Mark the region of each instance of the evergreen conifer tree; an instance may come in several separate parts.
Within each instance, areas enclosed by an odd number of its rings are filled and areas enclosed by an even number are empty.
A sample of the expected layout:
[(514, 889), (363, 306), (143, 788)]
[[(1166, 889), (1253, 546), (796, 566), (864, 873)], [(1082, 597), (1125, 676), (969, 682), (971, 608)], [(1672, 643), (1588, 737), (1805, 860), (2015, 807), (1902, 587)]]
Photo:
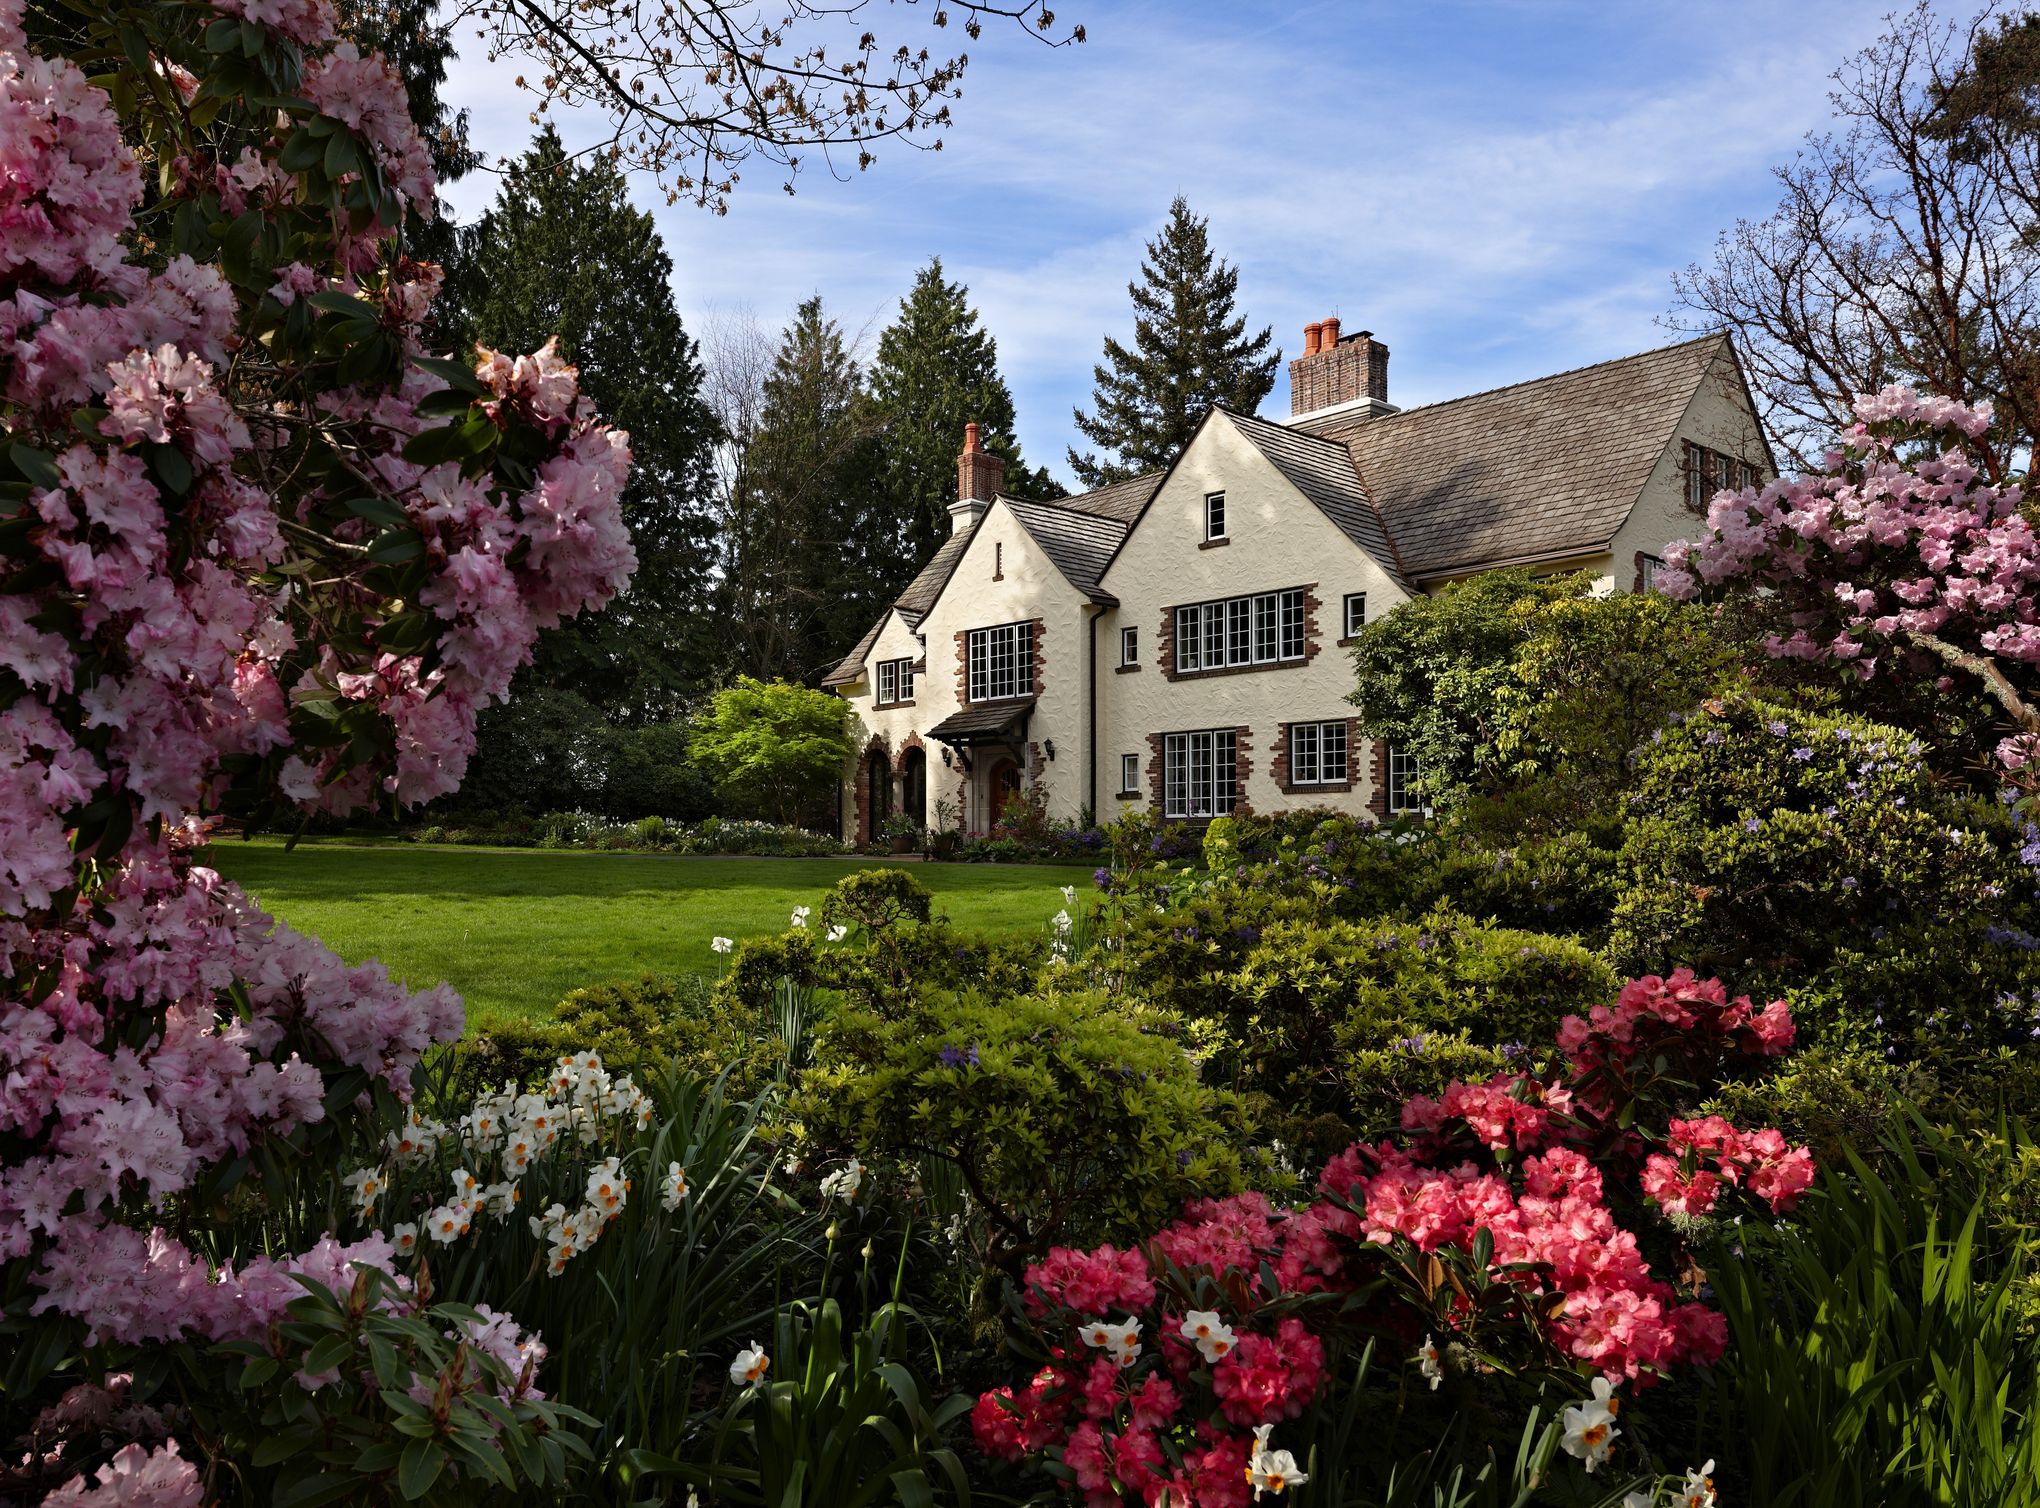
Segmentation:
[(880, 415), (840, 327), (815, 295), (803, 301), (783, 333), (762, 387), (758, 423), (743, 464), (743, 482), (722, 525), (721, 624), (735, 651), (735, 668), (752, 676), (812, 682), (856, 642), (892, 595), (904, 541), (883, 495)]
[(630, 205), (620, 173), (605, 161), (570, 161), (556, 132), (548, 126), (506, 175), (494, 205), (460, 234), (460, 253), (448, 275), (456, 350), (477, 341), (501, 349), (530, 350), (557, 334), (562, 353), (580, 368), (582, 390), (631, 437), (633, 469), (623, 504), (640, 564), (632, 584), (604, 613), (573, 620), (540, 642), (537, 661), (521, 675), (518, 690), (553, 688), (581, 695), (611, 724), (639, 724), (671, 718), (715, 677), (719, 642), (710, 618), (711, 545), (706, 493), (715, 424), (701, 397), (702, 365), (672, 299), (672, 266), (648, 215)]
[(1159, 237), (1148, 242), (1139, 280), (1127, 285), (1136, 311), (1133, 349), (1107, 336), (1103, 362), (1094, 368), (1094, 413), (1075, 412), (1075, 425), (1102, 453), (1069, 452), (1069, 462), (1081, 481), (1092, 487), (1163, 468), (1173, 460), (1210, 407), (1218, 404), (1251, 413), (1271, 389), (1282, 353), (1270, 350), (1271, 329), (1247, 337), (1244, 317), (1234, 313), (1239, 271), (1211, 251), (1205, 219), (1195, 216), (1179, 194)]
[(895, 321), (881, 335), (871, 376), (872, 393), (884, 423), (884, 487), (888, 502), (896, 509), (902, 540), (895, 593), (949, 533), (948, 507), (956, 498), (956, 460), (966, 422), (980, 423), (983, 446), (1006, 459), (1005, 489), (1014, 496), (1057, 497), (1064, 491), (1044, 471), (1025, 466), (1015, 434), (1015, 411), (1011, 392), (998, 370), (996, 339), (981, 327), (964, 285), (946, 280), (939, 256), (919, 271)]

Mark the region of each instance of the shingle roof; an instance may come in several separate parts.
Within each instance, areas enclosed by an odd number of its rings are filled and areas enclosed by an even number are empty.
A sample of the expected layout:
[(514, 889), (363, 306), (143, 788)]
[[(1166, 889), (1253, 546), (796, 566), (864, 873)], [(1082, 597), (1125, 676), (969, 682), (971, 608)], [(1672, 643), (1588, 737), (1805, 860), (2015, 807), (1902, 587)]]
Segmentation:
[(864, 663), (892, 612), (889, 608), (866, 633), (848, 655), (822, 679), (821, 686), (826, 687), (855, 683), (861, 676)]
[(1065, 500), (1054, 503), (1031, 502), (1008, 497), (1001, 500), (1063, 575), (1093, 602), (1111, 604), (1118, 600), (1100, 589), (1099, 582), (1105, 568), (1128, 532), (1128, 524), (1108, 515), (1069, 509)]
[(1113, 519), (1129, 525), (1135, 521), (1165, 477), (1165, 472), (1158, 471), (1104, 486), (1091, 492), (1052, 500), (1051, 506)]
[(1604, 548), (1624, 522), (1703, 376), (1724, 352), (1725, 337), (1717, 334), (1555, 375), (1381, 417), (1347, 414), (1298, 425), (1295, 429), (1344, 443), (1411, 576), (1433, 576), (1462, 568)]
[(959, 746), (979, 742), (997, 742), (1023, 728), (1035, 705), (1035, 697), (1019, 700), (1004, 700), (971, 706), (952, 714), (927, 732), (927, 738)]
[(1345, 443), (1306, 431), (1288, 428), (1251, 416), (1225, 409), (1226, 416), (1246, 439), (1355, 543), (1400, 581), (1404, 578), (1401, 559), (1380, 512), (1355, 469), (1352, 456)]
[(968, 530), (957, 530), (947, 537), (928, 562), (896, 599), (894, 606), (913, 623), (917, 622), (933, 605), (975, 533), (975, 527)]

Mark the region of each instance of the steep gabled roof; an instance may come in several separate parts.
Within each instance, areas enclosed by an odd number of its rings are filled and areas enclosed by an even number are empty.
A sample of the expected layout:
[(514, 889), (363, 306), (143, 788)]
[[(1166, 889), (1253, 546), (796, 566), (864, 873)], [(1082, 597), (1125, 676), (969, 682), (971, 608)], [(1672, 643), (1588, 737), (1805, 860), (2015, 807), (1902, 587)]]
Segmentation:
[(913, 626), (933, 606), (975, 534), (974, 526), (967, 530), (957, 530), (945, 539), (928, 562), (897, 598), (894, 605)]
[(1411, 576), (1421, 578), (1508, 561), (1604, 550), (1627, 518), (1704, 376), (1726, 352), (1725, 336), (1714, 334), (1647, 352), (1378, 418), (1352, 413), (1305, 421), (1293, 429), (1344, 443)]
[(861, 678), (863, 665), (891, 615), (892, 609), (888, 609), (866, 633), (848, 655), (821, 680), (822, 687), (853, 684)]
[(1302, 430), (1292, 429), (1230, 410), (1222, 410), (1237, 429), (1293, 486), (1320, 509), (1350, 539), (1407, 588), (1397, 548), (1344, 443)]
[(1159, 471), (1112, 483), (1088, 493), (1052, 500), (1051, 506), (1073, 511), (1093, 514), (1130, 525), (1138, 516), (1161, 483), (1166, 473)]
[(1117, 599), (1102, 591), (1099, 584), (1102, 573), (1128, 532), (1128, 524), (1108, 515), (1071, 509), (1065, 500), (1049, 504), (1002, 496), (1001, 501), (1062, 574), (1094, 603), (1112, 605)]

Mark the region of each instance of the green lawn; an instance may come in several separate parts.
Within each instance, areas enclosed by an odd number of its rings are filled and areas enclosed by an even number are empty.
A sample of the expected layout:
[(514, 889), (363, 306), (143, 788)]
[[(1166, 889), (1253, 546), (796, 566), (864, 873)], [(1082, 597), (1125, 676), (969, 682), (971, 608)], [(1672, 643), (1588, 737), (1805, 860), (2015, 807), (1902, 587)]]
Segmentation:
[[(289, 852), (276, 840), (215, 844), (204, 858), (285, 922), (317, 936), (351, 962), (377, 957), (415, 988), (446, 980), (463, 993), (473, 1020), (546, 1013), (568, 990), (645, 971), (715, 971), (711, 937), (783, 931), (796, 904), (818, 905), (825, 888), (847, 873), (886, 861), (860, 858), (790, 859), (700, 858), (418, 846), (370, 847), (334, 842), (305, 842)], [(1089, 888), (1088, 867), (916, 864), (913, 872), (937, 894), (937, 911), (966, 929), (1009, 934), (1041, 932), (1062, 903), (1057, 887), (1073, 883)]]

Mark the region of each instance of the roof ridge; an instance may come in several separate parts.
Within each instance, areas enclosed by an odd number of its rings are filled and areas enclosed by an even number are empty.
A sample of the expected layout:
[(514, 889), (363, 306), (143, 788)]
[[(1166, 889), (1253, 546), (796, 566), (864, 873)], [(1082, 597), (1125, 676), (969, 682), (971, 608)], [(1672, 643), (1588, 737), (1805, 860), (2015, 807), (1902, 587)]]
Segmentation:
[[(1727, 332), (1722, 330), (1558, 371), (1401, 409), (1371, 422), (1382, 423), (1413, 414), (1426, 413), (1456, 404), (1599, 369), (1666, 353), (1706, 342), (1727, 339)], [(1328, 438), (1311, 429), (1298, 429), (1293, 424), (1276, 426), (1297, 433), (1311, 434), (1320, 438)]]
[(1266, 418), (1258, 414), (1244, 412), (1221, 403), (1212, 405), (1218, 411), (1224, 413), (1230, 418), (1247, 421), (1284, 435), (1304, 438), (1334, 446), (1343, 446), (1343, 442), (1335, 440), (1314, 430), (1301, 429)]
[(1128, 525), (1107, 515), (1067, 506), (1063, 500), (1047, 500), (1027, 498), (1001, 493), (998, 499), (1010, 506), (1045, 508), (1074, 517), (1088, 519), (1124, 528)]

